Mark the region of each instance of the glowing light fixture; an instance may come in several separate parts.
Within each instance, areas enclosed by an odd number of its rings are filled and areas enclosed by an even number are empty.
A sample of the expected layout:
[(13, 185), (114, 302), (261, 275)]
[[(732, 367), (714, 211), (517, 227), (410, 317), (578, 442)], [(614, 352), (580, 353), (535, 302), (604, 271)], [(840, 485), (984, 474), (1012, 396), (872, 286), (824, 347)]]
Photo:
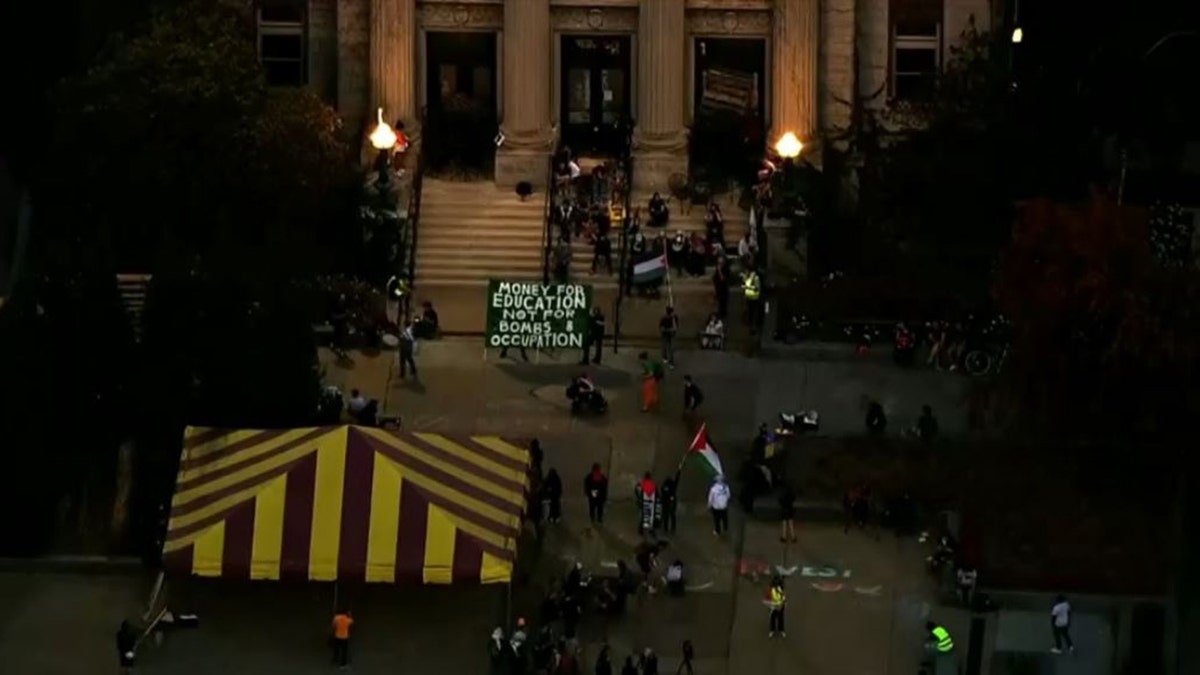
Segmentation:
[(1015, 27), (1012, 33), (1011, 40), (1013, 44), (1020, 44), (1023, 39), (1023, 31), (1021, 27)]
[(786, 132), (776, 143), (774, 148), (779, 155), (785, 159), (794, 159), (800, 155), (804, 145), (793, 132)]
[(383, 120), (383, 109), (379, 108), (377, 114), (377, 125), (370, 135), (369, 139), (373, 147), (378, 150), (383, 151), (392, 149), (398, 143), (398, 138), (394, 130)]

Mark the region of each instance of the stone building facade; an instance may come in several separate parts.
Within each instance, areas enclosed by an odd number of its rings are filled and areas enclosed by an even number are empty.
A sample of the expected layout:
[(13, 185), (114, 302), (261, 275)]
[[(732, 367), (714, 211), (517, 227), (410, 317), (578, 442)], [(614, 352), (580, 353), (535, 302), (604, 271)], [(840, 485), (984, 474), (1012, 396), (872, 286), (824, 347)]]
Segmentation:
[[(265, 61), (276, 55), (283, 41), (271, 35), (289, 32), (298, 47), (303, 84), (316, 88), (334, 104), (354, 131), (367, 130), (380, 106), (389, 119), (403, 119), (410, 135), (419, 137), (422, 108), (428, 120), (445, 96), (471, 97), (488, 107), (503, 142), (494, 161), (497, 183), (544, 182), (546, 157), (560, 137), (602, 134), (601, 126), (631, 121), (637, 181), (645, 187), (665, 185), (667, 175), (687, 171), (687, 128), (704, 105), (743, 106), (763, 122), (769, 141), (790, 130), (808, 144), (847, 123), (855, 89), (885, 104), (915, 96), (945, 62), (951, 46), (972, 20), (980, 31), (988, 29), (994, 0), (268, 0), (259, 11), (260, 49)], [(292, 2), (300, 9), (285, 21), (272, 8)], [(471, 64), (454, 54), (476, 54)]]

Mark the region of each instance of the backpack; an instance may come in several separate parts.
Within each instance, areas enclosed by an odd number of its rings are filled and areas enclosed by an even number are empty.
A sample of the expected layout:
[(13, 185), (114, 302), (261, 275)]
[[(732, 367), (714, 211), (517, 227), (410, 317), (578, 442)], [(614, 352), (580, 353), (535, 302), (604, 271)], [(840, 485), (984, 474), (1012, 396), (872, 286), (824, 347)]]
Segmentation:
[(655, 380), (661, 380), (665, 377), (665, 372), (662, 363), (658, 362), (654, 362), (652, 365), (652, 375)]

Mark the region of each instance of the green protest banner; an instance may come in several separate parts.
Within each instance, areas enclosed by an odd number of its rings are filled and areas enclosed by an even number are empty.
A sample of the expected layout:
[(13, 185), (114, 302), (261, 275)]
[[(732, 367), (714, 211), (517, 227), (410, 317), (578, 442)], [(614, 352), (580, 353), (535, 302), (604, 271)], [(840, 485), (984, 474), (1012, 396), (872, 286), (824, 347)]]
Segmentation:
[(544, 285), (539, 283), (490, 280), (488, 285), (487, 308), (486, 347), (511, 347), (582, 348), (587, 339), (593, 295), (591, 285), (575, 284), (558, 284)]

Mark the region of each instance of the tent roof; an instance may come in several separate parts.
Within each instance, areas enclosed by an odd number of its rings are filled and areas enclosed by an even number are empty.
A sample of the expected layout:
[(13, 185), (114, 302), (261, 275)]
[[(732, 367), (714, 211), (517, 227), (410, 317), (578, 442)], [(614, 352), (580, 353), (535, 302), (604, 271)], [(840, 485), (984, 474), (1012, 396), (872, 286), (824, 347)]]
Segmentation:
[(163, 553), (167, 570), (204, 576), (248, 579), (345, 580), (441, 584), (509, 582), (526, 501), (528, 455), (523, 445), (492, 436), (465, 436), (391, 431), (354, 426), (274, 430), (187, 429)]

